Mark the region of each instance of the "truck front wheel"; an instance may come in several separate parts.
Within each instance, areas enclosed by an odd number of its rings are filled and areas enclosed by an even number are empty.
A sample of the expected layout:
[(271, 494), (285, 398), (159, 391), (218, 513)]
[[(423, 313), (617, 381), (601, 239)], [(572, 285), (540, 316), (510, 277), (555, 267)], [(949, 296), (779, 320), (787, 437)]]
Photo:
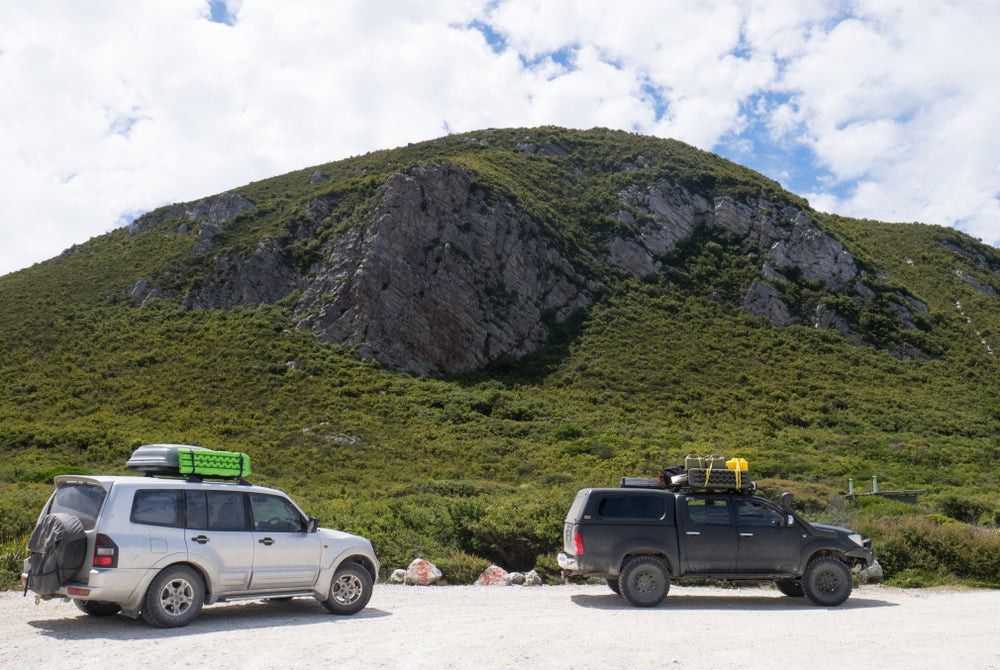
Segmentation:
[(832, 556), (821, 556), (810, 561), (806, 568), (803, 578), (802, 585), (805, 595), (816, 605), (830, 607), (839, 605), (846, 601), (852, 590), (853, 584), (850, 570), (844, 562)]
[(629, 560), (622, 569), (618, 579), (621, 594), (627, 601), (633, 605), (641, 607), (653, 607), (661, 603), (667, 595), (670, 585), (670, 576), (669, 571), (663, 561), (654, 556), (638, 556)]

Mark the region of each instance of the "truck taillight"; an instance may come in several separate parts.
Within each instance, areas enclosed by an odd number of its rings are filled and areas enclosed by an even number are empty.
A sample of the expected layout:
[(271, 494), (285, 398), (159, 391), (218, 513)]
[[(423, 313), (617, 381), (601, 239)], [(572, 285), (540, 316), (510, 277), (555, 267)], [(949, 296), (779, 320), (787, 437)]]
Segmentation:
[(109, 537), (103, 534), (98, 534), (95, 539), (93, 559), (93, 566), (97, 567), (112, 568), (117, 567), (118, 553), (118, 547)]
[(584, 554), (584, 549), (581, 536), (577, 529), (574, 533), (574, 538), (575, 552), (578, 556)]

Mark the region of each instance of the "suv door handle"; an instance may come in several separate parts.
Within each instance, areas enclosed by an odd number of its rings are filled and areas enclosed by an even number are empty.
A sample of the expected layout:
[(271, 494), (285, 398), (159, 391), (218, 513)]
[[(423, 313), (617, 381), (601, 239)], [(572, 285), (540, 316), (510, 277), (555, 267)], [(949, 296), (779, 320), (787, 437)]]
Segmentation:
[(686, 531), (686, 534), (689, 535), (693, 535), (697, 536), (701, 534), (700, 531)]
[(210, 538), (202, 534), (191, 538), (191, 540), (200, 544), (204, 544), (210, 541)]
[(743, 532), (739, 533), (740, 537), (753, 537), (755, 533), (749, 532)]
[(269, 537), (261, 538), (258, 542), (267, 546), (269, 546), (275, 543), (275, 542), (276, 541)]

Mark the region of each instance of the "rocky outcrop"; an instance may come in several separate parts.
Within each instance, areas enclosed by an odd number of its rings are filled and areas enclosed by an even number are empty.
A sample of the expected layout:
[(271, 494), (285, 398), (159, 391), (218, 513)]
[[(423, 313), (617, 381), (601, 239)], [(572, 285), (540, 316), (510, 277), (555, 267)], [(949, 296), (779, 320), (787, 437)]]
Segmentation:
[(309, 286), (295, 313), (299, 327), (311, 329), (321, 341), (343, 343), (356, 347), (358, 354), (413, 373), (473, 371), (503, 355), (521, 357), (546, 342), (549, 332), (543, 314), (559, 323), (594, 299), (586, 280), (527, 215), (506, 201), (488, 201), (482, 191), (474, 188), (468, 172), (445, 166), (427, 166), (391, 176), (380, 192), (379, 203), (367, 224), (351, 229), (336, 243), (326, 265)]
[(795, 322), (786, 304), (780, 299), (776, 290), (766, 282), (755, 280), (742, 301), (742, 308), (750, 314), (766, 318), (775, 327), (783, 328)]
[[(190, 254), (201, 259), (202, 281), (186, 289), (162, 289), (150, 278), (139, 278), (125, 293), (136, 304), (172, 294), (190, 308), (228, 309), (238, 305), (273, 303), (301, 292), (291, 317), (298, 328), (310, 329), (320, 341), (351, 346), (359, 356), (417, 374), (471, 372), (505, 356), (520, 358), (547, 343), (552, 327), (593, 302), (615, 270), (642, 279), (662, 273), (666, 257), (704, 228), (756, 250), (747, 257), (760, 265), (760, 276), (735, 303), (779, 328), (798, 322), (849, 334), (852, 324), (826, 304), (801, 314), (782, 300), (776, 287), (799, 277), (820, 283), (830, 293), (851, 291), (853, 299), (872, 300), (876, 296), (843, 244), (818, 229), (809, 214), (787, 203), (764, 199), (708, 198), (671, 182), (628, 186), (618, 193), (620, 208), (608, 214), (621, 232), (607, 241), (596, 259), (564, 251), (570, 246), (507, 198), (486, 193), (466, 170), (450, 164), (421, 165), (390, 176), (363, 208), (321, 247), (314, 239), (319, 229), (331, 230), (343, 191), (320, 192), (281, 233), (281, 243), (265, 238), (250, 254), (218, 251), (230, 221), (255, 207), (247, 198), (229, 192), (134, 221), (129, 234), (174, 217), (184, 222), (175, 231), (197, 230)], [(538, 145), (525, 141), (516, 150), (560, 160), (568, 153), (552, 142)], [(891, 306), (907, 328), (912, 326), (912, 304), (903, 296)], [(641, 156), (626, 162), (635, 172), (649, 168), (649, 162)], [(328, 177), (317, 169), (309, 182), (321, 185)], [(293, 251), (312, 244), (308, 257)]]
[(282, 251), (269, 241), (260, 242), (253, 254), (245, 258), (219, 256), (214, 259), (214, 270), (203, 285), (186, 293), (181, 301), (186, 307), (203, 308), (228, 309), (238, 305), (264, 304), (277, 302), (296, 289), (305, 285), (305, 280), (284, 257)]
[(203, 219), (212, 224), (222, 224), (232, 220), (237, 216), (254, 208), (254, 204), (245, 197), (229, 192), (220, 195), (198, 201), (186, 213), (191, 220)]
[(854, 262), (853, 256), (836, 240), (818, 230), (807, 216), (799, 215), (788, 237), (774, 242), (767, 254), (767, 259), (778, 268), (785, 267), (798, 268), (805, 279), (822, 281), (828, 289), (837, 290), (845, 287), (858, 276), (859, 272)]

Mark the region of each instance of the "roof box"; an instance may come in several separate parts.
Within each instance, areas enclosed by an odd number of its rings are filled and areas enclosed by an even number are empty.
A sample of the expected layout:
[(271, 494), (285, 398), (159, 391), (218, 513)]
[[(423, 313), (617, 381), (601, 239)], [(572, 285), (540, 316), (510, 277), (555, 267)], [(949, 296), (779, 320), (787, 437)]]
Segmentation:
[(166, 444), (142, 445), (135, 450), (126, 465), (129, 469), (153, 475), (181, 475), (232, 478), (240, 478), (251, 473), (249, 456), (245, 453), (208, 450), (204, 448), (190, 445)]

